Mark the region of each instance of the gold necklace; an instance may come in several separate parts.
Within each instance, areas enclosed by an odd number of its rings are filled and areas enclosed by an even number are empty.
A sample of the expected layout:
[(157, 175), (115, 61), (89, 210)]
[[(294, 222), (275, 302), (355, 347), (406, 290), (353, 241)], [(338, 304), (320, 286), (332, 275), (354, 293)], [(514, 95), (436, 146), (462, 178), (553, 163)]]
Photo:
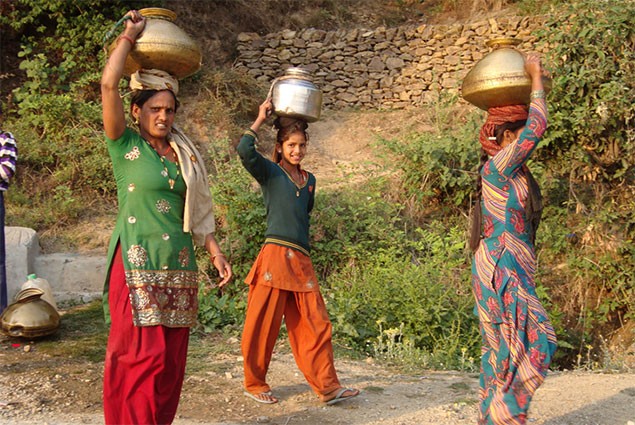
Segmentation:
[[(171, 190), (173, 190), (175, 184), (180, 174), (180, 168), (178, 160), (178, 156), (176, 154), (173, 150), (171, 145), (168, 144), (168, 147), (163, 154), (160, 154), (157, 149), (155, 149), (146, 139), (146, 142), (157, 154), (163, 166), (163, 170), (161, 172), (161, 176), (168, 178), (168, 182)], [(175, 160), (174, 163), (176, 166), (176, 174), (174, 178), (169, 175), (169, 171), (165, 162), (166, 155), (171, 149), (174, 153), (173, 155)]]
[(173, 189), (176, 182), (180, 174), (180, 169), (178, 161), (178, 157), (175, 156), (176, 174), (174, 178), (172, 178), (169, 174), (169, 172), (167, 166), (165, 162), (165, 157), (166, 156), (163, 155), (159, 156), (159, 157), (164, 168), (163, 169), (161, 173), (163, 176), (168, 178), (168, 182), (171, 190)]

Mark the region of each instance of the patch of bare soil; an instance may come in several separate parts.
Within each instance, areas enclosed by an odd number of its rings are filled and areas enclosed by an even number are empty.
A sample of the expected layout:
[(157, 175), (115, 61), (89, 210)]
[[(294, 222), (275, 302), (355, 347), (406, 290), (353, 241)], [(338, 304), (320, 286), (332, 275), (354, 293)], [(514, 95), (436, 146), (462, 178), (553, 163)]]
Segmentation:
[(309, 125), (309, 148), (302, 166), (316, 175), (319, 188), (330, 188), (343, 184), (354, 184), (384, 171), (381, 149), (374, 145), (381, 139), (392, 140), (406, 137), (416, 132), (431, 131), (431, 126), (423, 116), (420, 110), (391, 111), (343, 112), (327, 111), (320, 121)]
[[(285, 341), (281, 341), (273, 359), (268, 378), (280, 403), (273, 405), (261, 405), (247, 398), (242, 394), (242, 365), (238, 339), (193, 341), (190, 348), (190, 361), (175, 425), (211, 424), (215, 425), (252, 424), (260, 423), (282, 425), (298, 424), (407, 425), (468, 425), (476, 422), (478, 375), (469, 373), (422, 370), (411, 374), (401, 374), (369, 361), (335, 360), (342, 384), (362, 389), (362, 395), (334, 406), (326, 406), (319, 402), (296, 367)], [(0, 344), (0, 424), (103, 424), (101, 395), (103, 363), (70, 356), (53, 356), (44, 352), (40, 342), (23, 342), (2, 338)], [(635, 421), (635, 375), (580, 372), (552, 372), (535, 396), (530, 412), (530, 424), (566, 425), (632, 425)], [(57, 339), (60, 344), (68, 343), (63, 335)], [(220, 344), (224, 351), (218, 354)]]

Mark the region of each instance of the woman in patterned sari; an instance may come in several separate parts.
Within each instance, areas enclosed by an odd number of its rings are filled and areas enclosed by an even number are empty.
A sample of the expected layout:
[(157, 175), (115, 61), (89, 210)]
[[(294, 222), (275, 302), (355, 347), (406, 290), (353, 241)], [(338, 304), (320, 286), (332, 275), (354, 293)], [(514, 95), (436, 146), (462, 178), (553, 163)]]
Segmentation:
[(544, 379), (556, 348), (556, 336), (547, 315), (536, 294), (534, 276), (536, 265), (535, 236), (542, 209), (542, 201), (539, 189), (526, 164), (547, 127), (547, 112), (542, 78), (543, 70), (538, 55), (530, 54), (526, 57), (525, 68), (532, 82), (529, 110), (525, 105), (517, 105), (489, 108), (487, 120), (480, 132), (479, 139), (482, 146), (482, 155), (477, 188), (477, 201), (473, 217), (470, 246), (474, 254), (472, 266), (472, 283), (483, 342), (481, 363), (479, 424), (525, 424), (531, 398)]
[(222, 279), (221, 286), (228, 282), (233, 274), (214, 237), (214, 219), (206, 170), (199, 153), (189, 139), (173, 125), (177, 106), (178, 81), (161, 70), (140, 70), (131, 76), (130, 87), (133, 91), (130, 112), (138, 127), (138, 132), (126, 126), (123, 104), (118, 89), (126, 58), (146, 24), (144, 19), (137, 11), (129, 11), (124, 30), (104, 68), (101, 83), (104, 128), (117, 186), (119, 211), (108, 254), (109, 267), (104, 292), (104, 308), (110, 327), (104, 373), (104, 412), (106, 424), (168, 424), (172, 422), (178, 405), (185, 369), (190, 327), (196, 323), (198, 304), (198, 282), (194, 244), (205, 247)]

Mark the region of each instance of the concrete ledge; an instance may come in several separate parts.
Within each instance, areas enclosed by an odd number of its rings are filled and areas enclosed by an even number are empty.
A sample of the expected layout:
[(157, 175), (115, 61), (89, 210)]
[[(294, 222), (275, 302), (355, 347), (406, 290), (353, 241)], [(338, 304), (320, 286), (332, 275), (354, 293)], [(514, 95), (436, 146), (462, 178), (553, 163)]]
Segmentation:
[(41, 254), (37, 233), (33, 229), (7, 226), (5, 230), (8, 297), (9, 303), (13, 302), (13, 298), (29, 275), (35, 273), (39, 277), (46, 279), (49, 283), (54, 297), (58, 305), (84, 303), (100, 298), (107, 270), (106, 264), (107, 260), (106, 256), (90, 256), (68, 253)]
[(54, 297), (58, 303), (64, 304), (73, 303), (85, 303), (101, 297), (104, 282), (107, 271), (106, 264), (107, 260), (105, 256), (89, 256), (67, 253), (41, 254), (35, 259), (34, 268), (35, 272), (38, 276), (46, 279), (51, 286)]

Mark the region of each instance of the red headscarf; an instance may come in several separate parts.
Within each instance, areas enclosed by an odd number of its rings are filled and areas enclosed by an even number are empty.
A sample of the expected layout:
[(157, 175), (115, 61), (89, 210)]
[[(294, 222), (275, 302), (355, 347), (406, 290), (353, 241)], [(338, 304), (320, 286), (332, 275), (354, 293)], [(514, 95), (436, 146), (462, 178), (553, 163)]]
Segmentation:
[(479, 136), (479, 141), (487, 154), (493, 156), (503, 148), (497, 143), (495, 139), (490, 140), (490, 137), (495, 137), (494, 133), (496, 126), (509, 122), (513, 122), (521, 120), (527, 119), (528, 115), (528, 110), (526, 105), (508, 105), (510, 106), (492, 107), (488, 109), (488, 116), (484, 124), (481, 129)]

